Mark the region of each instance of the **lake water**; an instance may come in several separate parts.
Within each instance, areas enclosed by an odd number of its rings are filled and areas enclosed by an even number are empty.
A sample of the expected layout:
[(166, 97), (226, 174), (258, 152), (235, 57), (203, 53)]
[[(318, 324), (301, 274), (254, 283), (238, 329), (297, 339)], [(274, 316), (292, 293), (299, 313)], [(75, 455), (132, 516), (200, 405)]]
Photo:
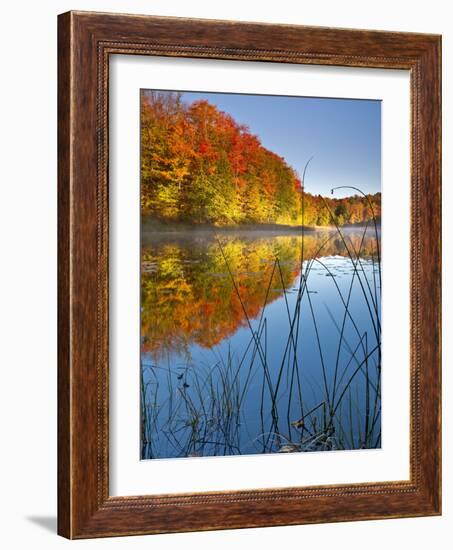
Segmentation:
[(380, 268), (378, 244), (374, 227), (336, 231), (308, 231), (304, 233), (260, 231), (189, 231), (185, 233), (144, 232), (142, 237), (141, 356), (141, 455), (143, 459), (307, 451), (321, 451), (380, 447), (381, 416), (380, 375)]

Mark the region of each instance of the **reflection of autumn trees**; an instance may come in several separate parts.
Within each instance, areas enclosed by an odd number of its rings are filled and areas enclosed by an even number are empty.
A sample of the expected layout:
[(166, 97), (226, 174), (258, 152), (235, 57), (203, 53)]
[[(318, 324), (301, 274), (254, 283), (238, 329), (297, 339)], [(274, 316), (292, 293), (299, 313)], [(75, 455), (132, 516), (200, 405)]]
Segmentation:
[(206, 101), (196, 101), (190, 104), (183, 103), (179, 93), (143, 91), (141, 104), (141, 211), (165, 222), (182, 222), (198, 224), (230, 225), (252, 223), (302, 224), (313, 226), (333, 225), (332, 214), (338, 225), (351, 224), (372, 220), (370, 201), (376, 218), (380, 217), (381, 193), (365, 197), (357, 195), (339, 199), (306, 194), (303, 218), (301, 204), (301, 183), (295, 170), (280, 156), (264, 147), (257, 136), (253, 135), (246, 126), (240, 124), (229, 115)]
[[(290, 290), (300, 271), (301, 237), (289, 235), (250, 239), (231, 236), (219, 236), (220, 244), (212, 237), (204, 236), (187, 240), (170, 238), (147, 245), (142, 252), (141, 315), (143, 350), (159, 355), (167, 350), (182, 353), (193, 343), (209, 349), (230, 336), (240, 327), (246, 325), (246, 318), (241, 301), (249, 318), (257, 318), (263, 307), (272, 273), (274, 272), (267, 300), (268, 304), (283, 295), (283, 287)], [(304, 259), (313, 258), (323, 243), (322, 256), (337, 255), (347, 256), (345, 246), (338, 234), (329, 239), (330, 232), (318, 232), (304, 236)], [(361, 257), (373, 255), (376, 248), (374, 239), (367, 237), (361, 251)], [(357, 235), (346, 237), (351, 249), (360, 250), (361, 237)], [(275, 258), (279, 258), (283, 279), (283, 285), (278, 270), (274, 270)], [(234, 278), (233, 283), (228, 266)]]

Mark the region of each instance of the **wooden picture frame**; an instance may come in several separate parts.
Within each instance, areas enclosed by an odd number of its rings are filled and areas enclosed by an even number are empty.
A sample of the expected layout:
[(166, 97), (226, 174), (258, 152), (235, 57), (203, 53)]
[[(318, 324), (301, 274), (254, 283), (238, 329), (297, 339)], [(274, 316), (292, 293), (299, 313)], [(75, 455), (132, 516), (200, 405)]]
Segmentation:
[[(436, 35), (340, 29), (81, 12), (69, 12), (59, 16), (58, 27), (58, 211), (58, 299), (58, 533), (68, 538), (80, 538), (282, 525), (436, 515), (441, 514), (441, 125), (441, 38)], [(109, 58), (111, 54), (205, 58), (410, 70), (411, 120), (411, 219), (410, 436), (410, 481), (341, 485), (148, 496), (116, 497), (109, 496), (109, 439), (108, 242), (108, 114)]]

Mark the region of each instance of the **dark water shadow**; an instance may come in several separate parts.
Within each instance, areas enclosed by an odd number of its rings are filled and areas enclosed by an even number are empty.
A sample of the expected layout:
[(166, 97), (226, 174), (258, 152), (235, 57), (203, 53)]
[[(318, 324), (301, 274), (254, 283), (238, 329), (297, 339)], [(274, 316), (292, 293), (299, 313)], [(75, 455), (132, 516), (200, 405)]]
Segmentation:
[(37, 525), (45, 530), (53, 533), (57, 533), (57, 516), (29, 516), (25, 518), (33, 524)]

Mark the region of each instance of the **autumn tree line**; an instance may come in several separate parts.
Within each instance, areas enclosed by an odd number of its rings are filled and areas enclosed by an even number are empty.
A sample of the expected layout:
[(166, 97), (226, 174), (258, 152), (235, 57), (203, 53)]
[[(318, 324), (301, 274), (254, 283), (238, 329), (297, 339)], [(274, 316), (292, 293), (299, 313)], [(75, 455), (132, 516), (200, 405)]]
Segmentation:
[(380, 193), (366, 197), (357, 195), (340, 199), (303, 193), (300, 179), (294, 169), (280, 156), (264, 147), (257, 136), (253, 135), (246, 126), (239, 124), (230, 116), (204, 99), (186, 104), (179, 93), (142, 91), (141, 104), (141, 207), (143, 213), (163, 222), (178, 222), (223, 225), (270, 223), (275, 224), (299, 224), (324, 226), (333, 225), (333, 216), (338, 225), (351, 224), (369, 221), (373, 215), (380, 217)]

